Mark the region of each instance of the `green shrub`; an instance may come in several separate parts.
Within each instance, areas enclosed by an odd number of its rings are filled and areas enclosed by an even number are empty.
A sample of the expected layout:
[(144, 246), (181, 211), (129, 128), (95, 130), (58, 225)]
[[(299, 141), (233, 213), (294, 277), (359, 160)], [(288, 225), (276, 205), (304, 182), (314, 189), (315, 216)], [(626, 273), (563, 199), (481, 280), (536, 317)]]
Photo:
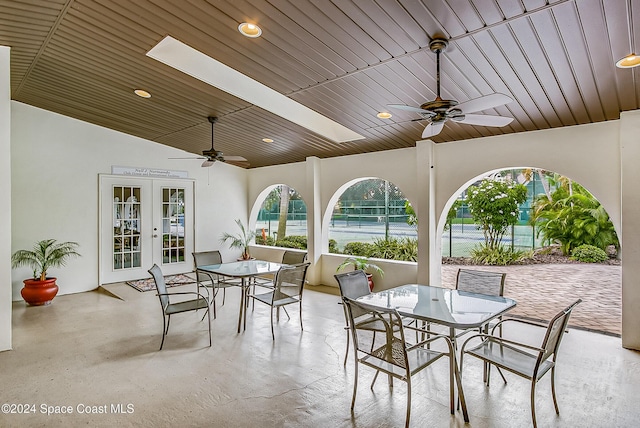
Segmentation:
[(275, 243), (275, 246), (280, 247), (286, 248), (303, 249), (307, 249), (307, 236), (291, 235), (292, 236), (287, 236), (282, 239), (278, 239)]
[(329, 239), (329, 252), (332, 253), (339, 253), (337, 242), (337, 241), (333, 239)]
[(608, 257), (607, 253), (603, 250), (599, 248), (592, 245), (585, 244), (577, 247), (573, 249), (572, 254), (570, 258), (573, 260), (577, 260), (582, 262), (591, 263), (598, 263), (606, 261)]
[(255, 239), (255, 243), (258, 245), (262, 245), (273, 246), (275, 245), (275, 240), (273, 237), (267, 236), (266, 239), (263, 239), (262, 236), (258, 235)]
[(382, 239), (383, 238), (376, 239), (373, 245), (372, 251), (369, 256), (370, 257), (392, 260), (411, 261), (417, 261), (417, 239), (413, 238), (405, 237), (400, 239), (396, 238)]
[(343, 254), (354, 255), (366, 257), (371, 257), (371, 253), (373, 249), (373, 244), (361, 242), (350, 242), (344, 245)]
[(530, 252), (515, 250), (501, 246), (491, 248), (483, 244), (481, 244), (471, 251), (471, 257), (474, 262), (478, 264), (491, 265), (509, 265), (523, 260), (530, 257)]

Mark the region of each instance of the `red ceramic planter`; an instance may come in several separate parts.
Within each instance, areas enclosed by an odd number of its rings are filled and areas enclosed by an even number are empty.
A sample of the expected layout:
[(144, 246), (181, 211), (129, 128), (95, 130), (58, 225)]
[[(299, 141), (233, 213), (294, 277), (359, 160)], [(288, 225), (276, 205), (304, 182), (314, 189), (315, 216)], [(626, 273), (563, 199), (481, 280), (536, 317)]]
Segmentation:
[(372, 274), (368, 274), (367, 272), (366, 276), (368, 280), (368, 284), (371, 292), (372, 290), (373, 292), (374, 284), (372, 277)]
[(23, 279), (24, 287), (21, 291), (21, 294), (24, 300), (30, 305), (34, 306), (49, 305), (57, 293), (59, 288), (56, 284), (56, 277), (48, 278), (44, 281), (37, 279)]

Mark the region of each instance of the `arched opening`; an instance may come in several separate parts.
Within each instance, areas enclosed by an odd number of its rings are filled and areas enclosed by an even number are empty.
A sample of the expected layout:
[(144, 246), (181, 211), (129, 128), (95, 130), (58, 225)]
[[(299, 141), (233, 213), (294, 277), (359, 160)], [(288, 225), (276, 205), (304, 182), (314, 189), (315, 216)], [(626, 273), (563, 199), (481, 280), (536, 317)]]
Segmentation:
[(417, 261), (417, 225), (411, 204), (400, 188), (388, 180), (380, 178), (361, 178), (350, 182), (338, 189), (327, 211), (327, 243), (328, 253), (343, 254), (393, 260)]
[[(602, 204), (585, 187), (566, 176), (536, 168), (513, 168), (496, 171), (471, 179), (450, 198), (438, 221), (443, 261), (441, 275), (443, 286), (454, 288), (457, 269), (471, 265), (473, 269), (507, 272), (505, 295), (518, 301), (518, 307), (509, 314), (544, 321), (570, 299), (583, 298), (583, 308), (574, 314), (572, 326), (615, 335), (621, 335), (621, 263), (617, 257), (619, 246), (616, 228)], [(486, 225), (481, 222), (481, 216), (474, 212), (473, 204), (479, 204), (470, 194), (483, 188), (482, 183), (499, 181), (506, 180), (527, 187), (527, 198), (518, 204), (518, 218), (507, 227), (500, 244), (504, 252), (511, 252), (513, 258), (507, 262), (494, 253), (490, 263), (478, 256), (479, 248), (487, 246)], [(592, 309), (603, 316), (594, 317)], [(477, 205), (477, 210), (488, 207)]]
[(256, 233), (255, 245), (262, 245), (287, 248), (307, 249), (307, 205), (296, 189), (285, 184), (280, 184), (267, 187), (257, 198), (255, 206), (260, 208), (252, 211)]

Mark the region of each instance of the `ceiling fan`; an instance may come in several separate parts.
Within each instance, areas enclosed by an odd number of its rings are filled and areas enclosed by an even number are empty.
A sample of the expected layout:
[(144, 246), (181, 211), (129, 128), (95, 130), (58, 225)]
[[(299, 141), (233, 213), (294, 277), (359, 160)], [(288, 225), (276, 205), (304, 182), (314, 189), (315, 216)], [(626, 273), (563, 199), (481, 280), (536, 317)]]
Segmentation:
[(422, 134), (422, 138), (434, 136), (440, 133), (445, 123), (449, 120), (465, 124), (498, 127), (507, 126), (514, 118), (493, 115), (469, 114), (503, 105), (513, 101), (509, 96), (499, 93), (495, 93), (470, 100), (459, 104), (457, 100), (443, 100), (440, 96), (440, 55), (448, 45), (448, 40), (440, 38), (435, 38), (430, 42), (429, 49), (436, 54), (437, 72), (436, 76), (437, 86), (436, 99), (425, 103), (419, 107), (415, 107), (399, 104), (389, 104), (388, 107), (419, 113), (423, 117), (416, 120), (428, 120), (429, 122)]
[[(214, 145), (214, 124), (217, 122), (218, 118), (210, 115), (207, 120), (211, 123), (211, 148), (203, 151), (203, 157), (189, 158), (187, 159), (205, 159), (201, 166), (204, 167), (210, 167), (217, 161), (223, 162), (246, 168), (249, 164), (248, 160), (241, 156), (224, 156), (223, 152), (215, 150)], [(186, 159), (184, 158), (171, 158), (174, 159)]]

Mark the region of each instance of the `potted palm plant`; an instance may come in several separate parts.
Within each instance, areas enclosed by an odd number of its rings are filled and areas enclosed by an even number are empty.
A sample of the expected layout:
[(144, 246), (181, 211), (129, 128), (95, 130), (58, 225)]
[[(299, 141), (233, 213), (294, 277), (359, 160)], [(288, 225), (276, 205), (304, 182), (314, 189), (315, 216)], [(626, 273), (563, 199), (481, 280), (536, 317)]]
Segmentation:
[(249, 250), (249, 246), (251, 242), (256, 236), (256, 231), (248, 231), (243, 224), (240, 219), (236, 219), (235, 221), (239, 228), (240, 232), (232, 234), (225, 232), (221, 235), (220, 242), (223, 243), (230, 241), (229, 246), (232, 248), (239, 248), (242, 252), (241, 260), (248, 260), (251, 258)]
[(24, 287), (21, 291), (22, 298), (29, 304), (34, 306), (49, 305), (57, 293), (59, 288), (56, 283), (56, 277), (47, 277), (48, 268), (64, 266), (69, 259), (80, 255), (76, 250), (79, 245), (75, 242), (67, 242), (57, 243), (55, 239), (47, 239), (35, 243), (32, 250), (18, 250), (11, 256), (12, 268), (16, 268), (20, 266), (29, 266), (33, 271), (33, 278), (23, 280)]
[(346, 259), (337, 267), (336, 271), (340, 271), (344, 270), (347, 266), (353, 266), (354, 270), (361, 270), (365, 271), (367, 278), (369, 282), (369, 286), (371, 291), (373, 290), (374, 284), (372, 277), (374, 273), (378, 273), (382, 277), (384, 276), (384, 272), (382, 268), (375, 264), (371, 262), (365, 257), (354, 256)]

